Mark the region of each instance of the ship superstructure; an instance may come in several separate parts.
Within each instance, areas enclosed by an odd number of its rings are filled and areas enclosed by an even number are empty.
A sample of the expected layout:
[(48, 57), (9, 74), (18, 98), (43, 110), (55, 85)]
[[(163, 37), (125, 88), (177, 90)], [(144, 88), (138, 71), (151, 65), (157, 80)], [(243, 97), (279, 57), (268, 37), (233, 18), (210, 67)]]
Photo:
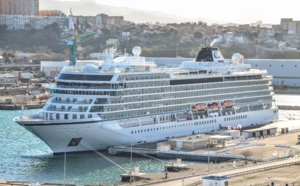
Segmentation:
[(103, 149), (113, 145), (125, 145), (143, 142), (150, 142), (194, 134), (214, 131), (223, 126), (238, 126), (245, 127), (253, 125), (260, 125), (270, 123), (278, 120), (278, 113), (270, 83), (272, 77), (267, 75), (266, 71), (251, 69), (250, 64), (244, 64), (241, 54), (234, 54), (231, 61), (225, 60), (217, 48), (207, 47), (200, 51), (195, 61), (185, 61), (177, 68), (158, 68), (155, 63), (146, 61), (140, 55), (141, 51), (140, 47), (134, 47), (133, 52), (134, 56), (124, 56), (113, 59), (113, 52), (112, 50), (102, 65), (97, 66), (89, 64), (82, 67), (72, 66), (65, 67), (56, 79), (56, 84), (48, 87), (52, 96), (39, 114), (26, 116), (20, 116), (13, 119), (33, 133), (50, 146), (54, 153), (83, 151)]

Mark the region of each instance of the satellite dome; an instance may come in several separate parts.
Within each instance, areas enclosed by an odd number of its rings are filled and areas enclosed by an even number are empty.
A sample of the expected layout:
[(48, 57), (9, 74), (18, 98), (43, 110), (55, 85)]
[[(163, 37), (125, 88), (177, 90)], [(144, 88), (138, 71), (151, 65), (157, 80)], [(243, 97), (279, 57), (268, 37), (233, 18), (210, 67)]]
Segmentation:
[(244, 56), (238, 53), (234, 53), (232, 56), (232, 60), (233, 64), (243, 63), (244, 57)]
[(232, 60), (234, 61), (238, 61), (241, 60), (241, 55), (238, 53), (234, 53), (232, 56)]
[(139, 46), (135, 46), (132, 50), (132, 52), (135, 57), (140, 56), (141, 52), (141, 48)]
[(84, 66), (83, 69), (84, 72), (97, 72), (98, 71), (98, 67), (96, 65), (92, 64), (88, 64)]

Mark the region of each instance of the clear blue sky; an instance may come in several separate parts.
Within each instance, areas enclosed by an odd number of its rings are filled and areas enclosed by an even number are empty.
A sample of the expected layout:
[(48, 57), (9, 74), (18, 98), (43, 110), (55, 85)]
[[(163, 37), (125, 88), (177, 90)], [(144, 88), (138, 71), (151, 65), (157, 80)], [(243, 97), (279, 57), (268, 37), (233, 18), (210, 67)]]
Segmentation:
[[(124, 7), (128, 7), (143, 10), (152, 10), (185, 17), (197, 19), (198, 18), (203, 18), (226, 22), (243, 23), (252, 23), (260, 20), (265, 23), (280, 24), (280, 18), (292, 18), (295, 20), (300, 20), (299, 5), (300, 2), (296, 0), (287, 0), (283, 1), (279, 0), (231, 0), (181, 0), (183, 1), (175, 0), (95, 0), (99, 3), (113, 6)], [(62, 1), (80, 1), (78, 0), (59, 0)]]

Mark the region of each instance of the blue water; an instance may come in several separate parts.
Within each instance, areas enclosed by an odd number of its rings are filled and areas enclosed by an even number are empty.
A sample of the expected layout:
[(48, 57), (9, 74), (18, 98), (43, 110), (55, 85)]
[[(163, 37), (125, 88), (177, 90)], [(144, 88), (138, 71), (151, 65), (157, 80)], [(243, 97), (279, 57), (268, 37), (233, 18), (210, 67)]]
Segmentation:
[[(21, 114), (21, 111), (6, 111), (0, 110), (0, 180), (17, 181), (25, 181), (45, 183), (64, 183), (64, 155), (59, 155), (53, 156), (51, 150), (46, 144), (22, 127), (12, 121), (12, 118)], [(130, 156), (126, 157), (114, 156), (106, 156), (118, 165), (114, 164), (93, 152), (85, 153), (67, 154), (66, 159), (66, 176), (65, 183), (82, 185), (87, 184), (114, 184), (119, 183), (121, 174), (126, 173), (134, 167), (140, 167), (140, 172), (163, 172), (163, 164), (168, 164), (167, 160), (162, 162), (154, 159), (134, 157), (131, 164)], [(32, 114), (38, 112), (38, 110), (25, 110), (23, 114)]]

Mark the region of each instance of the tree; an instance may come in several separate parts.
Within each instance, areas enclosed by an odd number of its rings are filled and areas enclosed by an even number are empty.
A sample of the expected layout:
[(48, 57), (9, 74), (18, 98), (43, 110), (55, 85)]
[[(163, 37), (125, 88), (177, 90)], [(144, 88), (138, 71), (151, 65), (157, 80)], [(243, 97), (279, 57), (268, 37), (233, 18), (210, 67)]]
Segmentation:
[(201, 32), (195, 32), (194, 34), (194, 38), (197, 39), (202, 39), (203, 35)]
[(249, 150), (245, 150), (240, 153), (240, 154), (244, 156), (245, 160), (245, 164), (247, 165), (247, 160), (246, 162), (247, 157), (251, 156), (254, 154)]

